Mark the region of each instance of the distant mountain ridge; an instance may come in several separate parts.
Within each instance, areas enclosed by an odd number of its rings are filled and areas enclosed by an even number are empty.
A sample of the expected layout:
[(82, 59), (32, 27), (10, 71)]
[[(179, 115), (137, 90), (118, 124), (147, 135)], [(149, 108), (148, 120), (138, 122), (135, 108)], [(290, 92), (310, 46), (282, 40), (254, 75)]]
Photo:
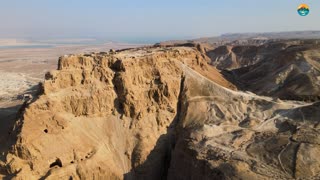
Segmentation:
[(239, 45), (250, 44), (261, 45), (268, 42), (275, 41), (283, 40), (312, 39), (320, 39), (320, 31), (290, 31), (286, 32), (274, 32), (252, 33), (229, 33), (223, 34), (219, 36), (209, 37), (204, 37), (195, 39), (185, 40), (179, 40), (165, 41), (158, 44), (166, 45), (170, 44), (191, 43), (207, 43), (213, 45), (220, 45), (235, 44)]

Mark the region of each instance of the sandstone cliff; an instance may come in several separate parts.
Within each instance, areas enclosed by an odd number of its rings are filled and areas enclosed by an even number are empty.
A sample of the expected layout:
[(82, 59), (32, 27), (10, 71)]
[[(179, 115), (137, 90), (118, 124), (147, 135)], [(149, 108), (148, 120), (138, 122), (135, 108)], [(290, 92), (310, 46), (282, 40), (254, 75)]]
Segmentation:
[(297, 101), (283, 101), (268, 97), (259, 96), (252, 93), (239, 91), (213, 67), (209, 65), (210, 60), (201, 46), (167, 46), (131, 49), (114, 52), (63, 56), (59, 59), (58, 70), (48, 73), (43, 88), (43, 93), (23, 110), (21, 118), (17, 122), (11, 137), (16, 138), (9, 153), (4, 154), (5, 159), (0, 172), (5, 178), (28, 179), (236, 179), (253, 179), (306, 178), (317, 177), (320, 171), (320, 160), (316, 155), (319, 151), (319, 103), (309, 103)]
[(226, 81), (215, 68), (208, 66), (206, 57), (195, 49), (190, 47), (178, 47), (176, 48), (151, 48), (128, 50), (116, 53), (102, 53), (64, 56), (59, 59), (58, 70), (47, 74), (45, 83), (43, 85), (43, 94), (33, 103), (26, 108), (22, 117), (15, 128), (18, 138), (13, 147), (13, 153), (7, 155), (7, 175), (17, 174), (18, 179), (26, 177), (35, 178), (67, 178), (80, 179), (96, 177), (113, 179), (162, 177), (165, 170), (165, 166), (169, 161), (164, 159), (170, 154), (171, 139), (170, 134), (177, 115), (177, 106), (183, 80), (185, 66), (190, 67), (220, 84), (233, 89), (233, 85)]

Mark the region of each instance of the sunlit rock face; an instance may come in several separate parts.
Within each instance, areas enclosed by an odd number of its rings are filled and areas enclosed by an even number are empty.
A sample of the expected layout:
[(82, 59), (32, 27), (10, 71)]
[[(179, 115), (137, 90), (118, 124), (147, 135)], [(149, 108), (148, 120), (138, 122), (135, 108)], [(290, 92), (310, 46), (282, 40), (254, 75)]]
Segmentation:
[[(148, 47), (101, 53), (62, 56), (59, 60), (58, 69), (47, 74), (39, 96), (24, 105), (12, 133), (16, 140), (12, 144), (11, 151), (6, 154), (4, 162), (0, 164), (0, 173), (4, 178), (29, 179), (178, 179), (269, 179), (316, 178), (319, 173), (320, 160), (316, 155), (319, 150), (319, 129), (320, 105), (315, 101), (293, 101), (286, 99), (276, 99), (272, 94), (268, 97), (238, 90), (244, 88), (237, 84), (244, 76), (240, 80), (220, 73), (212, 64), (212, 57), (208, 57), (208, 51), (200, 45), (188, 44), (189, 45)], [(258, 67), (264, 60), (256, 60), (249, 63), (245, 61), (233, 70), (240, 74), (247, 72), (237, 68)], [(301, 66), (306, 74), (310, 66), (317, 67), (315, 59)], [(239, 54), (248, 52), (255, 53), (260, 52), (246, 47), (245, 50), (236, 50)], [(285, 73), (280, 76), (279, 82), (291, 77)], [(220, 53), (229, 52), (229, 48), (222, 48)], [(302, 91), (311, 96), (314, 91)], [(283, 68), (288, 67), (284, 61)], [(265, 78), (257, 73), (257, 77)], [(319, 81), (312, 79), (315, 84)], [(284, 54), (283, 59), (289, 57)], [(251, 69), (249, 73), (256, 72)]]

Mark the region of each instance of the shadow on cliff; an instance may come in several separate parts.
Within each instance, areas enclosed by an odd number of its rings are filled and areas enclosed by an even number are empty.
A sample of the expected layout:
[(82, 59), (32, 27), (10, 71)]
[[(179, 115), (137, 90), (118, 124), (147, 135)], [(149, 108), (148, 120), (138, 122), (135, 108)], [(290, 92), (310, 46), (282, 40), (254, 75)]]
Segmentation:
[(0, 108), (0, 145), (1, 143), (0, 151), (0, 161), (5, 161), (5, 156), (7, 153), (11, 144), (14, 143), (10, 140), (13, 138), (10, 138), (13, 132), (13, 129), (15, 124), (18, 119), (18, 118), (17, 114), (22, 105), (15, 105), (15, 106), (4, 108)]
[(25, 110), (30, 104), (38, 99), (39, 95), (41, 95), (43, 91), (41, 90), (43, 89), (41, 84), (33, 86), (24, 92), (23, 94), (28, 94), (32, 95), (32, 98), (24, 99), (24, 95), (19, 95), (17, 98), (12, 100), (13, 105), (8, 107), (0, 108), (0, 174), (6, 176), (4, 179), (10, 179), (15, 175), (13, 174), (10, 175), (7, 171), (6, 166), (7, 162), (6, 158), (9, 153), (11, 153), (11, 149), (14, 144), (16, 144), (21, 127), (22, 121), (22, 117)]
[(17, 112), (18, 114), (20, 107), (21, 109), (21, 104), (13, 106), (4, 108), (0, 108), (0, 174), (5, 176), (4, 179), (11, 179), (9, 173), (7, 172), (5, 164), (7, 163), (6, 160), (7, 154), (10, 152), (11, 148), (15, 143), (17, 139), (17, 135), (14, 131), (14, 128), (18, 120)]
[(140, 165), (135, 167), (134, 164), (135, 155), (133, 153), (132, 158), (132, 170), (124, 175), (124, 179), (127, 180), (146, 180), (150, 179), (157, 180), (165, 180), (167, 179), (167, 175), (170, 164), (171, 158), (171, 153), (174, 147), (175, 142), (174, 133), (175, 125), (178, 119), (175, 119), (168, 128), (168, 130), (167, 134), (161, 135), (157, 141), (157, 142), (154, 148), (150, 153), (147, 158), (147, 159), (144, 163)]
[(150, 180), (148, 179), (157, 180), (166, 180), (168, 175), (168, 171), (170, 166), (171, 160), (171, 155), (176, 143), (176, 128), (181, 118), (182, 110), (182, 100), (184, 97), (184, 87), (185, 77), (182, 76), (181, 78), (179, 95), (177, 105), (177, 112), (171, 123), (167, 129), (167, 133), (159, 137), (154, 147), (143, 164), (135, 166), (135, 161), (138, 155), (132, 154), (132, 168), (130, 172), (124, 174), (123, 178), (126, 180)]

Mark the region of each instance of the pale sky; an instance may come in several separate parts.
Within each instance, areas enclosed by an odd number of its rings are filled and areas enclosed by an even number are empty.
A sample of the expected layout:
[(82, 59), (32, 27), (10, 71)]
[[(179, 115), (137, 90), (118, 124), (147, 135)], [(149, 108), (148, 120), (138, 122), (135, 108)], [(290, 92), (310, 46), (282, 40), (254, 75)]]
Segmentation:
[[(0, 7), (0, 38), (76, 38), (99, 37), (109, 38), (115, 40), (122, 40), (135, 38), (154, 39), (178, 39), (220, 35), (224, 33), (261, 32), (289, 31), (306, 30), (320, 30), (320, 0), (314, 0), (219, 0), (131, 0), (2, 0)], [(310, 14), (306, 17), (300, 17), (297, 13), (297, 7), (302, 3), (307, 3), (310, 7)]]

